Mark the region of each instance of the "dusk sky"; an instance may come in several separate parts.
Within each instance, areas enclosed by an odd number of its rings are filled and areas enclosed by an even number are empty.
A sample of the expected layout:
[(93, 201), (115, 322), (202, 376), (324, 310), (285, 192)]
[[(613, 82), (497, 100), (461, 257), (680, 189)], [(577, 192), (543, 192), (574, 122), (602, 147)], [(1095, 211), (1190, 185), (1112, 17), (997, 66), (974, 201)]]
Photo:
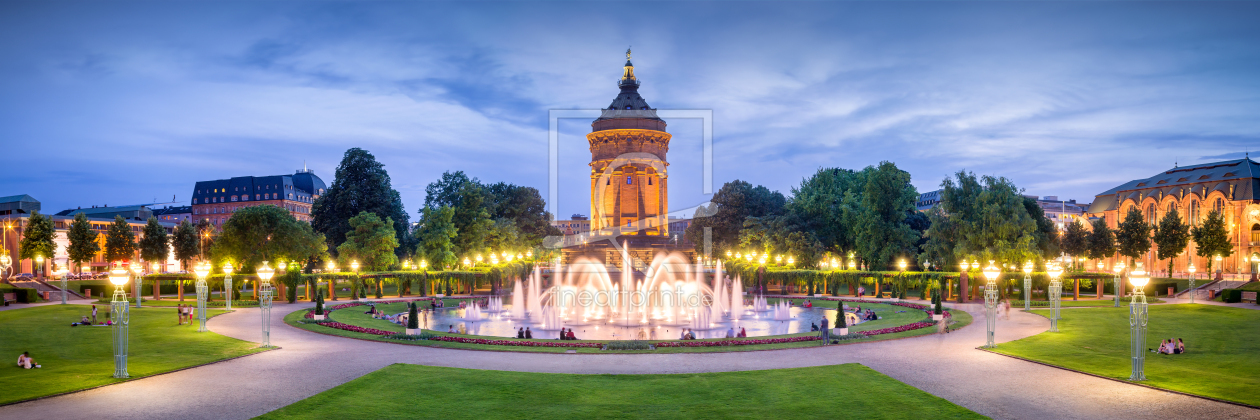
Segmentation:
[[(0, 195), (29, 194), (42, 201), (45, 213), (81, 206), (177, 201), (188, 204), (195, 181), (250, 175), (289, 174), (305, 163), (329, 184), (346, 148), (366, 148), (385, 164), (414, 222), (427, 185), (446, 171), (462, 170), (486, 182), (509, 182), (537, 187), (547, 196), (548, 110), (606, 108), (616, 94), (626, 47), (632, 46), (641, 95), (656, 109), (712, 109), (714, 117), (715, 185), (738, 178), (787, 192), (821, 166), (858, 169), (887, 160), (910, 172), (920, 193), (936, 189), (944, 177), (961, 169), (1011, 178), (1029, 194), (1092, 201), (1094, 195), (1121, 183), (1182, 165), (1238, 158), (1260, 141), (1260, 2), (822, 2), (638, 3), (616, 2), (164, 2), (158, 3), (7, 1), (0, 4), (0, 140), (5, 170)], [(708, 200), (701, 190), (701, 126), (698, 120), (669, 121), (671, 209), (688, 208)], [(566, 120), (561, 126), (560, 217), (589, 212), (588, 120)]]

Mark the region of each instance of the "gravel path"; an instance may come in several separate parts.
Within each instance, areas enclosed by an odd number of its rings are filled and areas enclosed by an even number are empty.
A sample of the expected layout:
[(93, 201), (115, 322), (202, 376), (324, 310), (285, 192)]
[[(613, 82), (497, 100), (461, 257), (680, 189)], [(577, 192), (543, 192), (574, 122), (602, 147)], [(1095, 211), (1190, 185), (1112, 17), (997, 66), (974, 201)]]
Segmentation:
[[(1003, 419), (1079, 419), (1260, 418), (1258, 410), (1101, 379), (976, 350), (984, 341), (984, 309), (979, 305), (953, 305), (974, 315), (973, 325), (953, 333), (862, 344), (756, 352), (687, 354), (603, 355), (518, 353), (443, 349), (363, 341), (323, 335), (283, 325), (283, 315), (306, 306), (277, 304), (273, 312), (272, 341), (282, 349), (206, 366), (77, 393), (0, 408), (0, 419), (63, 418), (126, 419), (246, 419), (272, 411), (396, 362), (466, 368), (538, 372), (631, 374), (735, 371), (814, 366), (858, 362), (908, 384), (988, 416)], [(259, 309), (243, 309), (211, 319), (210, 327), (214, 332), (250, 341), (260, 341)], [(998, 320), (997, 342), (1004, 342), (1044, 332), (1050, 323), (1044, 317), (1012, 311), (1010, 320)]]

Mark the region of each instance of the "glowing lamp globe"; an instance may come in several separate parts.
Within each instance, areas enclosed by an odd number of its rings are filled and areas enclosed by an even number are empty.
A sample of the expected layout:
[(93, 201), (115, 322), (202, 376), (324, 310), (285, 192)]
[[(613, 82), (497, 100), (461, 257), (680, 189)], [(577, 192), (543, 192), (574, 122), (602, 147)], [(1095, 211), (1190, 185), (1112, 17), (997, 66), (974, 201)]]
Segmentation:
[(733, 256), (732, 255), (731, 251), (729, 250), (726, 251), (726, 256), (729, 257)]
[(410, 261), (404, 261), (403, 264), (404, 269), (410, 269), (411, 266)]
[(12, 261), (9, 255), (5, 254), (4, 255), (0, 255), (0, 266), (4, 266), (6, 267), (10, 265)]
[(280, 262), (277, 267), (278, 267), (278, 269), (282, 271), (286, 270), (288, 266), (287, 263), (283, 262)]
[[(528, 258), (532, 258), (532, 249), (531, 251), (527, 251), (525, 255)], [(728, 252), (728, 257), (729, 255), (729, 250)]]
[[(742, 254), (740, 253), (736, 253), (734, 258), (736, 259), (740, 259), (742, 258)], [(728, 257), (729, 255), (729, 250), (728, 252)]]
[(224, 272), (225, 273), (229, 275), (233, 273), (234, 271), (234, 267), (229, 261), (227, 264), (226, 262), (222, 268)]
[(276, 272), (264, 261), (263, 265), (260, 269), (256, 270), (257, 275), (265, 282), (269, 282)]
[(352, 260), (351, 267), (352, 271), (358, 271), (360, 266), (356, 259), (353, 262)]
[(326, 269), (329, 271), (335, 271), (336, 267), (335, 263), (331, 261), (328, 261), (326, 265)]
[(985, 277), (990, 281), (996, 281), (1001, 272), (1000, 268), (994, 265), (994, 261), (990, 260), (989, 266), (984, 268), (982, 272)]
[(128, 282), (129, 276), (128, 271), (121, 266), (121, 263), (116, 263), (115, 268), (109, 272), (108, 277), (111, 283), (117, 286), (121, 286)]
[(794, 264), (794, 258), (790, 256), (789, 255), (787, 262), (790, 265)]
[(420, 264), (420, 267), (423, 269), (427, 267), (427, 261), (423, 260), (422, 260)]
[(901, 260), (899, 260), (898, 265), (901, 271), (905, 271), (907, 266), (907, 262), (903, 259)]
[(1098, 270), (1103, 270), (1105, 269), (1105, 265), (1103, 262), (1099, 261), (1096, 266)]
[[(1047, 268), (1047, 272), (1051, 278), (1056, 280), (1062, 275), (1063, 271), (1062, 266), (1056, 263), (1051, 265)], [(1030, 270), (1026, 268), (1026, 271), (1032, 271)]]
[(44, 256), (42, 255), (37, 255), (35, 259), (37, 263), (42, 264), (43, 264), (44, 260)]
[(1129, 280), (1132, 285), (1137, 288), (1143, 288), (1149, 281), (1149, 277), (1142, 267), (1142, 263), (1138, 262), (1134, 270), (1130, 273)]
[(68, 269), (67, 266), (63, 265), (58, 265), (54, 271), (55, 274), (59, 276), (63, 276), (68, 273)]
[(204, 280), (209, 274), (210, 270), (210, 264), (203, 262), (194, 266), (193, 270), (197, 277)]
[(475, 259), (479, 264), (483, 259), (481, 255), (477, 255)]
[(963, 260), (960, 264), (961, 271), (968, 271), (970, 267), (970, 265), (967, 261)]
[(852, 270), (856, 269), (856, 263), (855, 261), (851, 259), (848, 264), (849, 269)]
[(130, 269), (133, 274), (140, 275), (143, 271), (143, 265), (142, 265), (138, 263), (134, 263), (136, 264), (131, 264)]
[(156, 272), (160, 270), (161, 264), (157, 262), (155, 262), (151, 264), (151, 271)]
[(1191, 263), (1188, 267), (1187, 269), (1189, 273), (1194, 274), (1197, 270), (1197, 268)]
[(464, 265), (466, 265), (466, 266), (471, 264), (471, 261), (467, 258), (466, 257), (463, 261)]
[(1113, 267), (1113, 271), (1118, 274), (1119, 273), (1123, 272), (1125, 265), (1123, 262), (1117, 262)]
[(1026, 262), (1023, 267), (1023, 271), (1027, 274), (1029, 274), (1033, 271), (1034, 267), (1033, 263), (1030, 261), (1026, 261)]

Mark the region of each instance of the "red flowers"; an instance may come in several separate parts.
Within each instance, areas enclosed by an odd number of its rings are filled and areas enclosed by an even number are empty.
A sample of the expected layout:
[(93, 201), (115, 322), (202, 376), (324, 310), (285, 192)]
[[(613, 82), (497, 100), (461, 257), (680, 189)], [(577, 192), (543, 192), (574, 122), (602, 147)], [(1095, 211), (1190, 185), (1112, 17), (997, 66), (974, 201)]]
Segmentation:
[(448, 336), (437, 336), (429, 339), (432, 341), (439, 341), (463, 343), (489, 345), (517, 346), (532, 347), (554, 347), (561, 348), (566, 347), (589, 348), (600, 348), (604, 346), (604, 343), (586, 342), (539, 341), (498, 340), (469, 338)]
[(917, 322), (900, 326), (881, 329), (868, 331), (858, 332), (859, 334), (863, 334), (869, 336), (884, 334), (894, 333), (930, 327), (937, 325), (935, 323), (925, 322)]
[(337, 322), (325, 322), (318, 325), (349, 331), (377, 335), (391, 335), (398, 334), (395, 332), (387, 331), (371, 328), (360, 327)]
[(686, 341), (664, 342), (653, 344), (657, 347), (708, 347), (731, 346), (747, 345), (770, 344), (799, 342), (820, 340), (820, 336), (800, 336), (796, 337), (767, 339), (733, 340), (707, 341), (694, 341), (690, 340)]

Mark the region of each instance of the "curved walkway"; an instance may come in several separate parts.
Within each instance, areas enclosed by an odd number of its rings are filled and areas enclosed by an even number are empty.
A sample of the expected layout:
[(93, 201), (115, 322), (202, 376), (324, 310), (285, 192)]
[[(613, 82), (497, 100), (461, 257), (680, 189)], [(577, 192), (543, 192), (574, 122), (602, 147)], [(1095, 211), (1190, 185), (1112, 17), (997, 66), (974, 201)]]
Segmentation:
[[(952, 333), (862, 344), (754, 352), (674, 354), (611, 354), (605, 355), (496, 352), (432, 348), (356, 340), (313, 333), (284, 325), (282, 315), (307, 306), (278, 304), (273, 311), (272, 342), (283, 349), (196, 368), (77, 393), (0, 408), (0, 419), (61, 418), (134, 419), (138, 418), (245, 419), (275, 410), (396, 362), (466, 368), (536, 372), (622, 374), (739, 371), (858, 363), (987, 416), (1003, 419), (1077, 419), (1260, 418), (1258, 410), (1131, 385), (1031, 363), (974, 349), (984, 341), (984, 309), (977, 304), (951, 305), (974, 315), (973, 325)], [(250, 341), (260, 340), (259, 310), (245, 309), (213, 318), (209, 325), (214, 332)], [(1040, 333), (1048, 328), (1048, 319), (1012, 310), (1011, 319), (998, 321), (997, 342), (1004, 342)]]

